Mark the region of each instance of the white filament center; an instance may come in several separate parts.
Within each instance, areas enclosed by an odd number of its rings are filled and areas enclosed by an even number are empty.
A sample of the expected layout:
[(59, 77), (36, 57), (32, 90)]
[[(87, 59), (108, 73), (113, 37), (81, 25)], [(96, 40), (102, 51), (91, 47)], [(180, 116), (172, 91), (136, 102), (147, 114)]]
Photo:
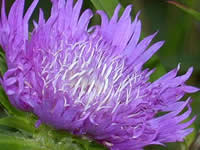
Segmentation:
[[(91, 42), (79, 42), (56, 51), (54, 52), (48, 52), (48, 56), (44, 56), (42, 62), (42, 69), (40, 75), (44, 81), (43, 94), (47, 88), (52, 87), (54, 93), (63, 92), (63, 95), (67, 94), (71, 96), (74, 104), (79, 104), (83, 105), (85, 112), (92, 106), (96, 106), (96, 110), (98, 111), (104, 108), (108, 108), (112, 107), (112, 113), (116, 110), (118, 106), (121, 102), (128, 104), (131, 99), (132, 90), (132, 86), (137, 80), (139, 76), (135, 75), (136, 74), (131, 75), (123, 76), (124, 66), (124, 60), (117, 56), (108, 55), (109, 49), (105, 49), (97, 44), (96, 43), (94, 47)], [(66, 107), (69, 99), (65, 98), (64, 98)]]

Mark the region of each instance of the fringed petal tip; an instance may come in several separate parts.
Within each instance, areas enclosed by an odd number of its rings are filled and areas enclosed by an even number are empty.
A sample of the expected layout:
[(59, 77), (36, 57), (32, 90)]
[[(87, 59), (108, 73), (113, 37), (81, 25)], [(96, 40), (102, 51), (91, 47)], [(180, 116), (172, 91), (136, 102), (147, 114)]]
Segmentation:
[[(123, 12), (121, 17), (119, 17), (119, 12), (121, 7), (120, 3), (116, 8), (112, 17), (110, 20), (105, 12), (101, 10), (98, 10), (96, 13), (100, 15), (101, 19), (101, 29), (100, 27), (101, 35), (102, 37), (109, 42), (113, 44), (111, 45), (114, 46), (118, 47), (118, 51), (120, 51), (124, 49), (124, 48), (128, 46), (128, 42), (129, 44), (132, 38), (134, 42), (136, 40), (131, 37), (134, 35), (137, 30), (139, 26), (138, 27), (138, 22), (140, 22), (138, 19), (138, 17), (140, 13), (137, 13), (134, 21), (132, 22), (131, 16), (130, 14), (132, 9), (132, 5), (128, 5)], [(139, 39), (137, 35), (135, 38), (137, 38)]]
[(200, 91), (200, 88), (192, 86), (184, 85), (182, 85), (181, 88), (184, 92), (189, 93), (194, 93)]

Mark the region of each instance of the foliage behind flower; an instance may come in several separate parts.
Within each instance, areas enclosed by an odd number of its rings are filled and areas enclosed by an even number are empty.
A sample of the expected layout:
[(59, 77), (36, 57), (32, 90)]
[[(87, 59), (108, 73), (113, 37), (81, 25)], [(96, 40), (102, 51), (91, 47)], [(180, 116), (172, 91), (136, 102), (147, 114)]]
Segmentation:
[[(74, 6), (72, 0), (52, 0), (53, 4), (50, 17), (46, 22), (41, 9), (38, 23), (34, 21), (34, 29), (29, 40), (28, 33), (28, 21), (39, 0), (34, 0), (24, 16), (23, 15), (24, 0), (16, 0), (9, 13), (8, 17), (6, 17), (4, 0), (3, 1), (0, 24), (0, 43), (5, 51), (8, 68), (1, 81), (3, 87), (9, 97), (11, 103), (18, 108), (27, 111), (32, 112), (38, 116), (39, 120), (36, 125), (38, 127), (41, 122), (52, 126), (58, 129), (63, 129), (78, 135), (86, 135), (114, 150), (122, 150), (126, 149), (141, 150), (146, 146), (152, 144), (163, 144), (168, 142), (183, 141), (184, 137), (192, 132), (192, 129), (187, 127), (192, 124), (195, 118), (185, 123), (180, 123), (189, 117), (191, 110), (189, 105), (191, 100), (189, 97), (187, 101), (178, 101), (183, 97), (185, 93), (192, 93), (199, 90), (194, 87), (188, 86), (184, 83), (190, 76), (193, 70), (191, 67), (186, 74), (177, 77), (178, 67), (152, 83), (148, 80), (154, 70), (142, 69), (144, 63), (146, 63), (159, 48), (163, 45), (163, 41), (154, 44), (149, 46), (156, 33), (145, 38), (141, 41), (139, 41), (141, 30), (141, 23), (137, 15), (132, 23), (130, 13), (132, 8), (129, 5), (119, 19), (118, 14), (121, 5), (118, 5), (110, 21), (104, 11), (97, 11), (102, 20), (102, 24), (87, 28), (93, 14), (89, 9), (80, 14), (80, 12), (83, 0), (78, 0)], [(185, 107), (189, 107), (187, 111), (179, 115)], [(164, 115), (157, 117), (160, 112), (168, 112)]]

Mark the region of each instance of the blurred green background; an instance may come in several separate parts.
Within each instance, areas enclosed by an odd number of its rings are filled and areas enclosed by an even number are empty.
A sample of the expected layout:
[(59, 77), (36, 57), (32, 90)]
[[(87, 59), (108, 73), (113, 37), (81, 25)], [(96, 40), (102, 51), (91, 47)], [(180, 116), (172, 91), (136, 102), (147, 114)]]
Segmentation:
[[(140, 19), (142, 20), (143, 33), (142, 34), (143, 37), (151, 34), (159, 30), (159, 32), (154, 41), (165, 40), (166, 43), (146, 66), (152, 68), (156, 67), (157, 69), (156, 75), (151, 79), (153, 80), (157, 78), (166, 72), (176, 67), (180, 62), (181, 66), (180, 73), (181, 74), (185, 73), (190, 66), (194, 66), (194, 72), (192, 76), (187, 83), (194, 86), (200, 87), (200, 45), (200, 22), (191, 15), (185, 12), (171, 4), (169, 4), (167, 0), (119, 0), (123, 8), (130, 4), (134, 5), (132, 14), (134, 19), (136, 12), (141, 11)], [(195, 130), (193, 134), (188, 137), (185, 142), (181, 143), (175, 143), (169, 144), (165, 147), (156, 146), (152, 146), (145, 148), (148, 150), (200, 150), (200, 137), (198, 138), (199, 131), (200, 125), (200, 93), (187, 96), (192, 96), (193, 100), (192, 106), (193, 110), (193, 115), (197, 115), (197, 119), (194, 124)], [(104, 9), (111, 16), (113, 10), (118, 2), (117, 0), (84, 0), (84, 9), (91, 8), (95, 12), (97, 8)], [(39, 8), (42, 8), (44, 10), (46, 19), (50, 15), (50, 11), (51, 5), (50, 0), (40, 0), (39, 4), (37, 8), (32, 17), (32, 19), (37, 20), (38, 16)], [(178, 0), (176, 1), (190, 8), (192, 8), (200, 12), (200, 0)], [(92, 20), (91, 24), (100, 23), (99, 17), (95, 16)], [(7, 3), (7, 12), (14, 0), (8, 0)], [(32, 1), (33, 0), (26, 0), (26, 10)], [(30, 30), (33, 28), (31, 21)]]

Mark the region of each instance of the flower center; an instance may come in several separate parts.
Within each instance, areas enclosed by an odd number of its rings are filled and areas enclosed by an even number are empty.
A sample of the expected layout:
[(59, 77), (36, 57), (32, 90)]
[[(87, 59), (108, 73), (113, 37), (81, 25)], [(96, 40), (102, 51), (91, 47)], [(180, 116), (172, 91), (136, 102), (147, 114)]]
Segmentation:
[(125, 70), (125, 62), (123, 58), (119, 56), (115, 56), (113, 52), (115, 49), (104, 43), (81, 42), (73, 44), (69, 44), (54, 53), (50, 52), (45, 52), (49, 54), (43, 55), (42, 65), (41, 70), (41, 76), (44, 83), (43, 92), (41, 93), (45, 94), (45, 90), (48, 88), (52, 89), (54, 93), (62, 92), (64, 97), (66, 107), (70, 103), (76, 104), (80, 104), (84, 107), (84, 111), (86, 111), (92, 107), (98, 111), (104, 108), (112, 108), (112, 112), (114, 112), (120, 103), (124, 103), (129, 104), (131, 95), (132, 86), (140, 76), (135, 74), (129, 75), (124, 74)]

